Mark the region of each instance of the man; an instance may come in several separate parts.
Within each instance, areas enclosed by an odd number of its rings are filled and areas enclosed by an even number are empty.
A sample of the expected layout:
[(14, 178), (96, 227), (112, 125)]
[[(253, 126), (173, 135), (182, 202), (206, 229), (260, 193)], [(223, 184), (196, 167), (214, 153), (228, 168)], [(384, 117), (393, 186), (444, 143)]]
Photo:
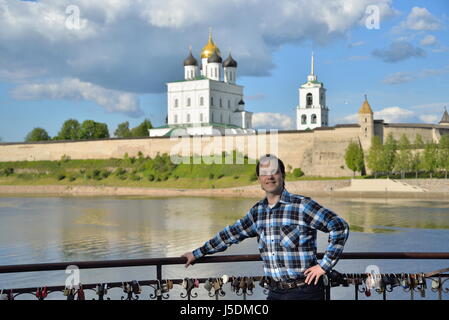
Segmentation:
[[(237, 243), (249, 237), (258, 237), (259, 249), (264, 265), (264, 271), (269, 280), (269, 292), (267, 300), (324, 300), (324, 287), (322, 276), (333, 268), (338, 260), (349, 234), (349, 226), (345, 221), (333, 212), (321, 206), (310, 198), (299, 195), (291, 194), (285, 189), (285, 168), (283, 162), (274, 156), (266, 155), (261, 158), (257, 164), (256, 171), (261, 188), (265, 191), (266, 197), (254, 205), (247, 214), (233, 225), (225, 228), (201, 247), (191, 252), (187, 252), (182, 256), (187, 258), (186, 267), (205, 255), (223, 251), (232, 244)], [(329, 233), (329, 244), (322, 260), (318, 265), (316, 255), (316, 238), (317, 230)]]

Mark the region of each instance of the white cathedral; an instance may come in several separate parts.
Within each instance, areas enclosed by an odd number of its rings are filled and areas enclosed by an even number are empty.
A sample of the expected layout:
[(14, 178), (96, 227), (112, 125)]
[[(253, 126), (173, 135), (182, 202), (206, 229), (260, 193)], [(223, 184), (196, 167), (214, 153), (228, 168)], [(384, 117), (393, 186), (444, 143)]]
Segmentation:
[[(199, 69), (198, 61), (193, 56), (191, 48), (188, 56), (184, 61), (184, 79), (167, 83), (167, 114), (166, 125), (149, 130), (149, 137), (170, 136), (176, 128), (176, 135), (212, 135), (216, 133), (237, 134), (253, 134), (256, 130), (252, 129), (252, 119), (253, 113), (245, 110), (245, 104), (243, 98), (243, 86), (236, 84), (237, 72), (237, 63), (230, 54), (223, 62), (220, 51), (213, 41), (210, 31), (208, 42), (201, 51), (201, 65)], [(314, 57), (312, 52), (311, 72), (307, 77), (307, 82), (301, 85), (299, 89), (299, 104), (296, 108), (296, 130), (312, 130), (318, 127), (329, 127), (329, 110), (326, 104), (326, 90), (322, 83), (318, 81), (314, 71)]]
[(211, 135), (218, 132), (223, 133), (245, 134), (254, 133), (252, 126), (252, 112), (244, 111), (245, 104), (243, 98), (243, 86), (236, 84), (237, 72), (237, 63), (230, 54), (223, 62), (220, 50), (215, 44), (210, 32), (208, 42), (201, 51), (201, 65), (198, 69), (198, 62), (193, 55), (191, 49), (189, 55), (184, 61), (184, 80), (167, 83), (167, 122), (165, 126), (160, 127), (149, 130), (150, 137), (159, 136), (170, 136), (174, 129), (178, 129), (176, 134), (197, 135)]

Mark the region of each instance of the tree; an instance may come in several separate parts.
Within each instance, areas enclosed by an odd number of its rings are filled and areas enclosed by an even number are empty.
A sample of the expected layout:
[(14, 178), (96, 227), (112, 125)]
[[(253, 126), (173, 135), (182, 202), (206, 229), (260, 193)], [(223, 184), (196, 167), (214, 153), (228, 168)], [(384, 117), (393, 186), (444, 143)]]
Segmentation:
[(368, 153), (367, 161), (367, 165), (371, 170), (374, 174), (377, 179), (377, 173), (381, 171), (383, 167), (382, 159), (383, 147), (382, 143), (379, 137), (377, 136), (373, 136), (371, 146)]
[(404, 173), (410, 171), (412, 168), (412, 155), (410, 142), (405, 134), (403, 134), (400, 139), (398, 143), (398, 148), (399, 152), (398, 152), (395, 160), (394, 169), (399, 171), (401, 172), (401, 176), (402, 180), (404, 177)]
[(355, 176), (355, 172), (360, 171), (362, 174), (362, 172), (364, 168), (364, 156), (363, 151), (359, 144), (355, 142), (351, 142), (348, 146), (346, 150), (345, 157), (345, 162), (348, 168), (352, 170), (353, 172), (353, 176)]
[(416, 134), (414, 144), (415, 149), (423, 149), (425, 146), (421, 135), (420, 134)]
[(387, 172), (387, 176), (389, 173), (393, 171), (394, 164), (396, 155), (397, 144), (395, 139), (393, 137), (392, 133), (388, 134), (388, 135), (381, 154), (382, 160), (382, 169), (381, 171)]
[(129, 128), (129, 123), (127, 120), (126, 122), (120, 123), (117, 128), (114, 132), (114, 135), (119, 138), (127, 138), (131, 137), (131, 132)]
[(153, 127), (150, 120), (146, 119), (141, 123), (141, 124), (131, 130), (131, 136), (134, 137), (148, 137), (149, 135), (149, 134), (148, 130), (152, 128), (154, 128)]
[(80, 130), (80, 134), (79, 138), (84, 140), (89, 139), (96, 139), (109, 138), (109, 132), (106, 124), (104, 123), (99, 123), (92, 120), (85, 120), (82, 124)]
[(438, 152), (437, 145), (433, 142), (431, 142), (425, 145), (423, 156), (422, 166), (424, 170), (430, 173), (430, 178), (432, 178), (433, 173), (436, 169), (438, 164)]
[(55, 139), (60, 140), (77, 140), (79, 139), (80, 131), (80, 123), (75, 119), (69, 119), (64, 122), (62, 127)]
[(438, 159), (438, 167), (444, 170), (445, 172), (445, 177), (447, 180), (447, 174), (449, 170), (449, 134), (446, 134), (442, 135), (439, 142)]
[(30, 132), (29, 132), (25, 138), (25, 141), (29, 142), (40, 141), (46, 141), (51, 139), (46, 130), (42, 128), (38, 127), (36, 128), (35, 128)]
[(415, 150), (413, 154), (412, 153), (411, 164), (411, 170), (415, 172), (416, 176), (416, 180), (418, 177), (418, 173), (419, 171), (422, 167), (422, 156), (420, 152), (416, 150)]

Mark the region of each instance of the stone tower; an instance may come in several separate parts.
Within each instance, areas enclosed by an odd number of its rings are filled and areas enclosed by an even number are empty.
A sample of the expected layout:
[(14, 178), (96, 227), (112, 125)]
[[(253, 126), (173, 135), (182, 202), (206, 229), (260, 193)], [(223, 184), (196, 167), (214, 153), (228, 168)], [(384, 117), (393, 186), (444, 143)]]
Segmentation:
[(360, 126), (360, 131), (359, 136), (360, 142), (364, 151), (367, 151), (371, 146), (371, 142), (374, 135), (374, 125), (373, 112), (365, 94), (365, 100), (360, 108), (358, 112), (358, 122)]

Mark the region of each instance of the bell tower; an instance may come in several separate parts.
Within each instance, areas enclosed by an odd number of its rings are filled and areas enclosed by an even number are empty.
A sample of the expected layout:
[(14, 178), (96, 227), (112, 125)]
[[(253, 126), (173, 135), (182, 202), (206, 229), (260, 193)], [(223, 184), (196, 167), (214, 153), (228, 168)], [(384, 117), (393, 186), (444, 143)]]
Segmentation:
[(311, 71), (307, 78), (307, 82), (302, 85), (299, 89), (299, 104), (297, 107), (297, 129), (302, 130), (313, 129), (319, 127), (327, 127), (329, 124), (328, 118), (329, 110), (326, 105), (326, 90), (324, 87), (323, 83), (319, 82), (315, 73), (314, 62), (314, 55), (312, 52), (311, 63)]

